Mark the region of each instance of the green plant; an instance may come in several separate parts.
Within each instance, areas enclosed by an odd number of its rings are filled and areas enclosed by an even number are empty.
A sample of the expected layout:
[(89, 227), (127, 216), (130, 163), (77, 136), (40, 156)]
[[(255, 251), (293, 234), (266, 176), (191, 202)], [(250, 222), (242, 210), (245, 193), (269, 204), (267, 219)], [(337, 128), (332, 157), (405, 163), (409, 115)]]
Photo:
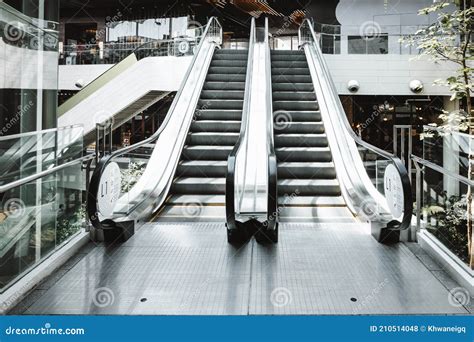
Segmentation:
[(84, 223), (86, 219), (86, 213), (85, 206), (81, 205), (78, 210), (68, 217), (64, 217), (58, 220), (56, 228), (56, 244), (59, 244), (63, 242), (80, 230)]
[(435, 225), (428, 225), (427, 229), (439, 240), (463, 261), (469, 264), (467, 225), (467, 202), (466, 195), (446, 197), (446, 191), (441, 195), (444, 196), (444, 203), (441, 205), (432, 205), (424, 208), (424, 211), (428, 213), (429, 217), (434, 219)]
[(146, 163), (142, 162), (131, 162), (129, 165), (128, 169), (122, 170), (121, 171), (122, 175), (121, 188), (121, 192), (124, 193), (128, 192), (137, 182), (138, 180), (142, 175), (145, 169), (146, 165)]

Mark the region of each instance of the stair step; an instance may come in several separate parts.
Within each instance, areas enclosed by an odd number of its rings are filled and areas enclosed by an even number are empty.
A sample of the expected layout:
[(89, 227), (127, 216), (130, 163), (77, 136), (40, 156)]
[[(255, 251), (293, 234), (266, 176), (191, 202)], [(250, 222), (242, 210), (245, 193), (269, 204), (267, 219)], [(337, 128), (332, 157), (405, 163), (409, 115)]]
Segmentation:
[(225, 121), (219, 120), (198, 120), (192, 122), (191, 127), (191, 132), (240, 132), (241, 121), (233, 121), (229, 120)]
[(310, 75), (272, 75), (272, 83), (311, 83), (312, 85), (312, 79)]
[(243, 100), (224, 100), (200, 99), (198, 102), (198, 109), (225, 109), (242, 110), (243, 106)]
[(328, 147), (328, 142), (327, 138), (325, 134), (301, 134), (275, 134), (274, 139), (275, 143), (275, 147), (297, 147), (301, 146), (316, 147)]
[(245, 90), (245, 82), (205, 82), (203, 88), (203, 90), (241, 90), (241, 91)]
[(334, 164), (331, 162), (283, 162), (278, 164), (278, 178), (281, 179), (336, 179), (336, 172)]
[[(273, 113), (275, 118), (278, 114), (283, 115), (285, 116), (283, 117), (289, 118), (293, 122), (320, 122), (321, 120), (321, 113), (318, 111), (291, 111), (279, 110), (281, 111), (276, 111)], [(281, 116), (280, 120), (284, 118), (282, 117)]]
[(238, 139), (240, 133), (234, 132), (195, 132), (197, 133), (192, 133), (188, 135), (187, 140), (187, 145), (219, 145), (234, 146)]
[(234, 55), (232, 56), (239, 55), (243, 55), (247, 56), (248, 54), (248, 50), (246, 49), (216, 49), (214, 55)]
[(165, 204), (182, 205), (188, 206), (193, 204), (212, 205), (225, 205), (225, 195), (172, 195)]
[(313, 92), (306, 92), (298, 91), (300, 92), (292, 91), (273, 91), (272, 95), (273, 99), (273, 101), (283, 101), (287, 100), (298, 101), (316, 101), (316, 94)]
[(300, 50), (271, 50), (271, 56), (278, 56), (285, 55), (296, 56), (305, 55), (304, 51)]
[(299, 68), (295, 66), (296, 67), (290, 66), (292, 67), (275, 67), (272, 65), (271, 71), (273, 76), (274, 75), (310, 75), (310, 72), (308, 67)]
[(226, 181), (224, 177), (217, 177), (213, 178), (205, 177), (183, 177), (174, 180), (172, 187), (172, 194), (201, 194), (205, 195), (214, 194), (225, 194), (225, 187)]
[(247, 60), (219, 60), (213, 59), (211, 63), (210, 67), (242, 67), (246, 68), (247, 66)]
[(306, 206), (310, 207), (327, 206), (334, 206), (332, 207), (341, 206), (347, 206), (342, 196), (319, 196), (321, 197), (315, 196), (278, 196), (278, 205), (287, 207), (292, 206), (298, 206), (302, 207)]
[(332, 162), (332, 155), (330, 149), (326, 147), (280, 147), (275, 149), (276, 156), (279, 162)]
[(208, 72), (208, 74), (230, 74), (234, 75), (241, 74), (245, 75), (246, 73), (246, 67), (242, 67), (224, 66), (210, 66)]
[(195, 116), (196, 120), (229, 120), (240, 121), (242, 117), (242, 110), (234, 110), (212, 109), (203, 109), (196, 111)]
[(308, 68), (308, 64), (307, 61), (286, 60), (280, 60), (282, 61), (272, 61), (271, 65), (273, 69), (274, 68)]
[(305, 61), (306, 63), (306, 57), (304, 54), (296, 55), (273, 55), (272, 53), (271, 59), (272, 63), (276, 61), (298, 61), (302, 62)]
[(225, 177), (227, 170), (227, 160), (192, 160), (188, 161), (183, 161), (179, 163), (176, 173), (176, 177)]
[(299, 122), (285, 121), (282, 115), (281, 119), (278, 115), (275, 117), (274, 130), (275, 134), (321, 134), (325, 132), (323, 122)]
[(246, 76), (245, 72), (244, 74), (208, 74), (206, 78), (206, 82), (245, 82)]
[(286, 194), (291, 196), (291, 194), (301, 195), (322, 196), (341, 196), (340, 186), (336, 179), (283, 179), (278, 181), (278, 194), (282, 195)]
[(234, 99), (239, 100), (243, 100), (244, 98), (244, 91), (229, 90), (225, 90), (221, 89), (222, 90), (202, 90), (200, 99), (202, 100), (223, 99), (227, 99), (232, 100)]
[(274, 92), (277, 91), (306, 91), (304, 92), (310, 91), (314, 91), (314, 88), (312, 83), (294, 83), (286, 82), (288, 83), (280, 82), (278, 83), (273, 83), (272, 85), (272, 89)]
[(319, 106), (317, 102), (318, 101), (273, 101), (273, 110), (284, 110), (289, 111), (306, 110), (315, 111), (319, 110)]
[(182, 157), (183, 160), (227, 160), (228, 157), (234, 146), (203, 146), (197, 145), (199, 146), (185, 146), (183, 150)]

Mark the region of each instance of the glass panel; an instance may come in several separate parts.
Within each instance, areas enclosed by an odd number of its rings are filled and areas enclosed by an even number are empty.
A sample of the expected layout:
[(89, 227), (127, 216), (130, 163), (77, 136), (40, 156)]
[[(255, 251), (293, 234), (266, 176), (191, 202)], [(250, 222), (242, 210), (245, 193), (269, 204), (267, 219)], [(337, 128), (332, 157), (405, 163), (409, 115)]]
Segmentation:
[(457, 256), (468, 265), (468, 243), (467, 230), (468, 220), (467, 202), (468, 186), (457, 179), (425, 167), (423, 186), (423, 204), (422, 211), (421, 228), (425, 229), (436, 237), (443, 245)]
[(0, 185), (9, 183), (13, 181), (51, 168), (82, 157), (83, 149), (83, 129), (80, 125), (48, 130), (0, 137)]
[(428, 126), (424, 126), (423, 131), (423, 159), (424, 159), (442, 167), (449, 171), (462, 176), (467, 177), (468, 173), (468, 157), (470, 153), (474, 155), (474, 137), (467, 134), (454, 131), (446, 131), (439, 128)]
[(33, 266), (38, 264), (70, 238), (83, 229), (85, 222), (85, 211), (82, 204), (82, 193), (85, 188), (83, 172), (78, 164), (51, 174), (45, 177), (0, 194), (0, 292), (4, 291), (7, 286)]

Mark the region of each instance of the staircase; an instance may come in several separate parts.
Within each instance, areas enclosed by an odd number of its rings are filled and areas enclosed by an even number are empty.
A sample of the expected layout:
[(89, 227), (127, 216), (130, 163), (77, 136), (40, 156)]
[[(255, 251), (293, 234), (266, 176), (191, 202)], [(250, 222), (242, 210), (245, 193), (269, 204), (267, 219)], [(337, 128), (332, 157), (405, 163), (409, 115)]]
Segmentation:
[(278, 202), (280, 210), (280, 221), (303, 222), (317, 222), (352, 221), (353, 218), (346, 206), (342, 196), (331, 154), (324, 128), (304, 51), (273, 50), (271, 54), (275, 150), (278, 162)]
[(225, 179), (227, 168), (227, 159), (239, 137), (244, 95), (248, 50), (221, 49), (215, 51), (190, 130), (167, 202), (159, 214), (159, 220), (171, 221), (175, 220), (186, 221), (222, 221), (225, 217)]

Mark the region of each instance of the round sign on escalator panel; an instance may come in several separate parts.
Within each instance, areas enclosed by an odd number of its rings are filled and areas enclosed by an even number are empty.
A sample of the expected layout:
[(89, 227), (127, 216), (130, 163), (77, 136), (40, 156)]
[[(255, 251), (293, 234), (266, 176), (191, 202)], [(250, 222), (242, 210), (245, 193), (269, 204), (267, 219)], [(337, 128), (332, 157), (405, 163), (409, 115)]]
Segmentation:
[(120, 169), (117, 163), (112, 162), (107, 165), (102, 174), (100, 181), (97, 200), (98, 204), (98, 210), (102, 216), (108, 217), (112, 215), (115, 205), (119, 198), (121, 189), (121, 174)]
[(393, 164), (389, 164), (386, 168), (384, 174), (384, 191), (388, 206), (390, 211), (395, 218), (399, 218), (403, 213), (404, 207), (403, 186), (401, 178), (399, 173), (397, 169)]

